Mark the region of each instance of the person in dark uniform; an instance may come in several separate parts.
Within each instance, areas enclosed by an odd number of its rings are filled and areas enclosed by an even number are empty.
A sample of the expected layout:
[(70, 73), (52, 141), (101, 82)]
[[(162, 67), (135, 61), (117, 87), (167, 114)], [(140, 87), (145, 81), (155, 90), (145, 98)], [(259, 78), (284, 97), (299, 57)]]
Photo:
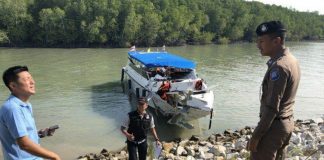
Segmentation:
[(296, 93), (297, 91), (300, 79), (300, 70), (298, 61), (289, 51), (289, 49), (285, 47), (285, 34), (286, 30), (280, 21), (268, 21), (270, 22), (265, 22), (259, 25), (256, 30), (257, 38), (257, 46), (260, 50), (262, 56), (268, 56), (271, 58), (267, 63), (268, 68), (265, 74), (262, 84), (262, 90), (260, 102), (261, 102), (260, 109), (260, 120), (252, 135), (250, 140), (247, 145), (247, 149), (251, 151), (251, 160), (271, 160), (284, 159), (287, 145), (288, 145), (292, 132), (294, 128), (293, 111)]
[(128, 113), (128, 115), (121, 127), (121, 132), (125, 135), (127, 139), (126, 144), (127, 142), (127, 147), (129, 154), (129, 160), (137, 160), (137, 151), (138, 149), (138, 154), (139, 160), (144, 160), (146, 159), (148, 143), (147, 145), (147, 134), (150, 129), (155, 139), (157, 144), (155, 145), (161, 145), (160, 141), (158, 137), (155, 129), (154, 120), (152, 115), (146, 112), (146, 110), (148, 106), (146, 98), (142, 97), (138, 98), (138, 103), (137, 110)]

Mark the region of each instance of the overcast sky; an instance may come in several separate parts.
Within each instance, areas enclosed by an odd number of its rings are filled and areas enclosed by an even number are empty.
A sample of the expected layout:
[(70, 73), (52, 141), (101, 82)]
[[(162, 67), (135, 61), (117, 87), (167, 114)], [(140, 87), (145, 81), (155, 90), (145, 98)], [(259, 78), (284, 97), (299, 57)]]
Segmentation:
[[(322, 0), (252, 0), (254, 1), (258, 1), (267, 4), (272, 4), (279, 5), (284, 7), (293, 8), (299, 11), (317, 11), (320, 13), (318, 14), (324, 15), (324, 1)], [(246, 0), (249, 1), (253, 1), (251, 0)]]

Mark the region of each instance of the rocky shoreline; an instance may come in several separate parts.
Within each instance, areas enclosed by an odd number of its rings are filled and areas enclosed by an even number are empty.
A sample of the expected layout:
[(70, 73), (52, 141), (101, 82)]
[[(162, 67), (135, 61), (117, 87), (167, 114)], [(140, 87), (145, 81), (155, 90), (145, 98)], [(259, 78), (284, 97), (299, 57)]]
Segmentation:
[[(147, 159), (160, 159), (185, 160), (203, 159), (226, 160), (249, 160), (250, 152), (246, 150), (247, 141), (251, 138), (254, 128), (246, 126), (247, 127), (234, 131), (230, 130), (226, 130), (222, 133), (211, 134), (207, 139), (203, 139), (198, 136), (193, 135), (190, 139), (185, 139), (183, 140), (179, 139), (169, 142), (162, 142), (163, 150), (158, 158), (154, 158), (153, 146), (149, 147), (149, 153)], [(286, 160), (324, 160), (324, 114), (322, 118), (303, 120), (297, 120), (295, 124), (295, 128), (290, 141), (287, 152), (288, 154)], [(125, 147), (119, 151), (109, 152), (104, 148), (100, 153), (90, 153), (76, 158), (79, 160), (127, 160), (128, 155), (126, 147)]]

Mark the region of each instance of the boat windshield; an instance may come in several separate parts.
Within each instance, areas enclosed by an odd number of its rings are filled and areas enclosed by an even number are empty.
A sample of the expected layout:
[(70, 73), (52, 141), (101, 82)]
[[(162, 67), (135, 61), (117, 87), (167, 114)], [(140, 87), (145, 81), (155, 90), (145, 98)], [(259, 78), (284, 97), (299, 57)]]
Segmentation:
[(185, 72), (172, 72), (170, 75), (170, 79), (174, 80), (179, 79), (196, 79), (197, 77), (194, 71), (192, 70), (193, 71)]
[(191, 69), (184, 69), (174, 68), (162, 67), (158, 67), (156, 68), (150, 68), (148, 72), (149, 77), (157, 77), (155, 76), (161, 77), (165, 77), (166, 79), (175, 80), (193, 79), (196, 79), (197, 77), (195, 73), (195, 70)]

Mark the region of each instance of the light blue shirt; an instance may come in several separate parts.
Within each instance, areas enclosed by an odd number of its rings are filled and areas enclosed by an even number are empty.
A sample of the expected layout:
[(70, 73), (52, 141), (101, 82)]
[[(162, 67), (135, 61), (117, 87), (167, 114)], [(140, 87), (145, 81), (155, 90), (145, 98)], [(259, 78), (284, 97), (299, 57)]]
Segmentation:
[(42, 160), (42, 159), (27, 152), (19, 148), (19, 146), (16, 141), (16, 139), (21, 137), (26, 136), (30, 139), (35, 143), (39, 144), (39, 138), (36, 127), (34, 119), (32, 110), (32, 106), (30, 103), (26, 103), (22, 101), (16, 97), (10, 94), (10, 97), (5, 101), (3, 105), (0, 109), (0, 137), (4, 159), (5, 160)]

